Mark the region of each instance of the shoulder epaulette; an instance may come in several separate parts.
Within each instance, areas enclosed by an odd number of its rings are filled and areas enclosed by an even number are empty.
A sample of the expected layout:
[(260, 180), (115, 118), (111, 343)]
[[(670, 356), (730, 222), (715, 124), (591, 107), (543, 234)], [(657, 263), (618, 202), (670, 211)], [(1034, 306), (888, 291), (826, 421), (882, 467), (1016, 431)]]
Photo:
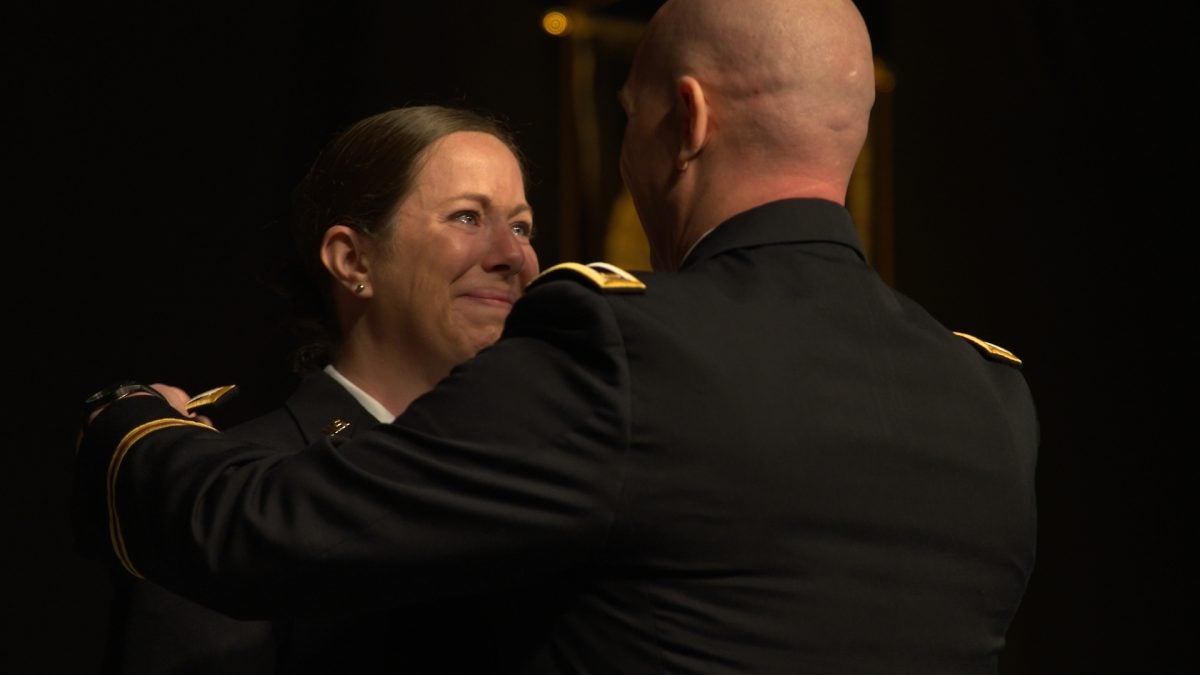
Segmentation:
[(609, 293), (641, 293), (645, 291), (646, 285), (628, 272), (616, 266), (601, 262), (594, 262), (586, 265), (573, 262), (565, 262), (551, 267), (542, 272), (529, 284), (528, 289), (549, 279), (568, 278), (588, 281), (602, 292)]
[(191, 412), (215, 406), (226, 401), (238, 392), (238, 386), (236, 384), (217, 387), (198, 394), (190, 399), (185, 405), (185, 409)]
[(984, 341), (971, 335), (965, 333), (954, 331), (953, 334), (964, 339), (979, 349), (986, 357), (1020, 367), (1023, 361), (1010, 351), (992, 343)]

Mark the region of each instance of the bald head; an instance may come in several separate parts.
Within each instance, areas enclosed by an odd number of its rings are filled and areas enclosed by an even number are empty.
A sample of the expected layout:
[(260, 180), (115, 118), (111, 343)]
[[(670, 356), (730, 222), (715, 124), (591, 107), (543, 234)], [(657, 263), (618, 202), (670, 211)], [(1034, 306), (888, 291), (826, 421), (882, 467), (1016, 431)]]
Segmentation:
[(633, 196), (649, 240), (655, 268), (673, 269), (701, 235), (735, 214), (778, 199), (811, 197), (844, 203), (850, 178), (866, 137), (875, 92), (873, 56), (867, 28), (851, 0), (668, 0), (653, 17), (642, 39), (621, 98), (629, 118), (622, 150), (622, 175)]
[(855, 5), (848, 0), (668, 0), (651, 21), (635, 66), (642, 76), (656, 80), (668, 87), (681, 76), (692, 75), (706, 88), (716, 124), (736, 151), (753, 158), (770, 157), (778, 170), (780, 161), (795, 162), (831, 181), (846, 182), (863, 143), (875, 91), (872, 51), (866, 27)]

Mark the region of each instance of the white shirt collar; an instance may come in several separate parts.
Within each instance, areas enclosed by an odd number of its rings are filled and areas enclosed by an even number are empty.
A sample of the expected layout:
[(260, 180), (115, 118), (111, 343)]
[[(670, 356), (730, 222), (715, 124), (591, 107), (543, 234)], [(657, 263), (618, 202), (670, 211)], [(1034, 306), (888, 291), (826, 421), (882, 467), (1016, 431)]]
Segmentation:
[(688, 250), (681, 260), (680, 266), (687, 260), (698, 244), (717, 228), (714, 227), (701, 234)]
[(370, 413), (380, 422), (389, 423), (395, 419), (395, 415), (391, 414), (384, 406), (353, 383), (329, 364), (324, 367), (324, 371), (340, 384)]

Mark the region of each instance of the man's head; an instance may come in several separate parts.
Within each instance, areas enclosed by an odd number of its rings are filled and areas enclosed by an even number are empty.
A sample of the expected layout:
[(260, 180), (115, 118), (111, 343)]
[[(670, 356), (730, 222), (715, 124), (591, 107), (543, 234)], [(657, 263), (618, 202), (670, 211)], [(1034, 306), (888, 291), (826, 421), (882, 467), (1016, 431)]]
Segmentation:
[(855, 162), (865, 140), (874, 93), (874, 70), (869, 36), (860, 15), (851, 0), (667, 0), (649, 24), (620, 97), (628, 117), (620, 168), (647, 233), (655, 269), (675, 270), (697, 237), (734, 214), (772, 200), (793, 197), (816, 197), (842, 203)]

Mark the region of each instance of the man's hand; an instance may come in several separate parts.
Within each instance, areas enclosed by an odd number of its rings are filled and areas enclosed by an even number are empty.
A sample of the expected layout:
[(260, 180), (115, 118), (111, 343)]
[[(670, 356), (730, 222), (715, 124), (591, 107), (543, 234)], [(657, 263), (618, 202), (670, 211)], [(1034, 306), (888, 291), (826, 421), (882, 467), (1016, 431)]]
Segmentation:
[(182, 415), (191, 420), (216, 428), (211, 418), (198, 412), (223, 403), (232, 398), (239, 390), (237, 384), (223, 385), (207, 390), (193, 397), (181, 388), (161, 383), (156, 383), (147, 386), (134, 382), (122, 382), (108, 387), (92, 395), (84, 404), (84, 419), (76, 438), (75, 447), (77, 453), (85, 430), (100, 413), (113, 403), (124, 398), (136, 396), (160, 396)]

